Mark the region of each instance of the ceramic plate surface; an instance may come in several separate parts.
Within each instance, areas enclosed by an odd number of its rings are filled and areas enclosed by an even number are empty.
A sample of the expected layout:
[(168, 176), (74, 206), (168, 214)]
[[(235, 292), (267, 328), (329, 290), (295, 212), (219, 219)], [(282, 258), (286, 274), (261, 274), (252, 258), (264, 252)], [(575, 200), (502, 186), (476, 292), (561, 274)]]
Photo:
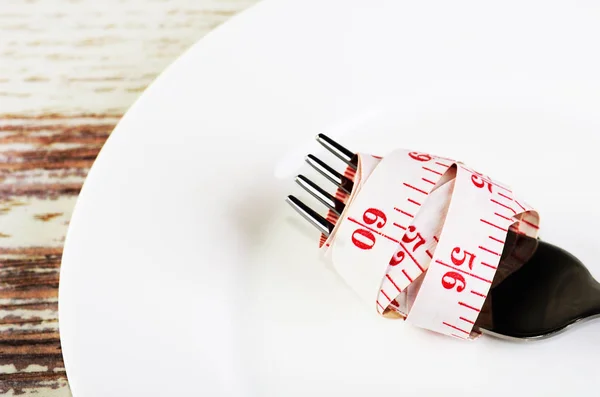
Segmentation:
[(517, 344), (486, 337), (466, 343), (382, 318), (367, 309), (321, 259), (317, 248), (318, 234), (283, 202), (288, 193), (301, 193), (292, 180), (297, 172), (312, 174), (302, 163), (306, 152), (323, 153), (312, 138), (324, 131), (353, 150), (382, 154), (397, 146), (456, 158), (508, 184), (542, 213), (542, 237), (574, 253), (600, 279), (598, 156), (600, 145), (600, 23), (600, 5), (593, 1), (477, 1), (267, 0), (235, 17), (197, 43), (161, 75), (124, 116), (100, 154), (86, 182), (73, 215), (63, 258), (60, 289), (60, 328), (67, 374), (75, 397), (144, 396), (268, 396), (487, 395), (596, 395), (598, 359), (600, 355), (600, 323), (590, 322), (549, 340)]

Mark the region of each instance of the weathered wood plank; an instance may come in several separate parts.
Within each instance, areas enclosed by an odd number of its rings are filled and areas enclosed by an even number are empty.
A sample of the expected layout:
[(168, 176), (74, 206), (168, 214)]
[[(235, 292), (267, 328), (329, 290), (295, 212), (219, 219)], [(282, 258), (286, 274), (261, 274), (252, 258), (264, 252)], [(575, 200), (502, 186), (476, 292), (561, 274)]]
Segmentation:
[(101, 113), (123, 113), (152, 80), (175, 59), (206, 33), (257, 0), (3, 0), (0, 5), (0, 114), (45, 114), (51, 112), (64, 114)]
[(211, 29), (257, 0), (5, 0), (0, 3), (0, 149), (0, 394), (63, 397), (70, 395), (62, 358), (57, 319), (59, 271), (63, 244), (73, 207), (84, 180), (96, 156), (121, 116), (151, 81), (181, 53)]
[[(78, 117), (75, 126), (69, 118), (51, 118), (51, 124), (45, 118), (4, 120), (1, 130), (4, 135), (0, 138), (0, 248), (0, 393), (17, 395), (38, 392), (44, 395), (66, 396), (70, 394), (62, 360), (57, 320), (59, 275), (63, 241), (75, 200), (87, 173), (118, 117), (110, 117), (111, 123), (96, 123), (94, 118)], [(70, 148), (55, 146), (55, 142), (72, 144)]]
[(2, 120), (0, 143), (0, 243), (0, 394), (28, 394), (36, 391), (47, 395), (55, 392), (57, 396), (70, 394), (62, 360), (57, 320), (59, 275), (63, 241), (76, 197), (92, 164), (119, 117), (114, 115), (97, 122), (97, 116), (61, 117), (10, 118)]

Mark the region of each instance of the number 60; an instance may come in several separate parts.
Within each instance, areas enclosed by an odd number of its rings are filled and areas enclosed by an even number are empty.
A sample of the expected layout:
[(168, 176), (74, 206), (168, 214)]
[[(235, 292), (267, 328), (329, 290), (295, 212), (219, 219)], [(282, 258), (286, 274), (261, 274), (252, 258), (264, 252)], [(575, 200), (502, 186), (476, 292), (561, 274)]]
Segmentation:
[[(356, 229), (352, 235), (352, 241), (355, 246), (363, 250), (368, 250), (372, 249), (376, 242), (375, 235), (370, 230), (362, 229)], [(363, 220), (365, 224), (372, 225), (376, 228), (380, 229), (384, 227), (387, 221), (386, 215), (380, 210), (373, 208), (368, 208), (363, 215)]]

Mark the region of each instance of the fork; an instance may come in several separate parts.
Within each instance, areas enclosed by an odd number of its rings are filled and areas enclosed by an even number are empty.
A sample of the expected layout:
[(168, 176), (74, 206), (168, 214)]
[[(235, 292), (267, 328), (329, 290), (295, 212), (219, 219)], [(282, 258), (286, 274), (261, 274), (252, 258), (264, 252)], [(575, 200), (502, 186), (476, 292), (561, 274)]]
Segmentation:
[[(570, 253), (556, 246), (541, 240), (509, 232), (501, 258), (500, 267), (484, 306), (489, 311), (488, 315), (481, 314), (475, 324), (474, 330), (492, 336), (504, 339), (515, 340), (543, 339), (557, 334), (577, 324), (600, 316), (600, 285), (593, 277), (583, 263)], [(304, 175), (298, 175), (295, 180), (302, 188), (326, 207), (334, 216), (325, 217), (293, 195), (289, 195), (286, 200), (294, 210), (314, 226), (327, 238), (332, 232), (336, 221), (343, 211), (346, 205), (339, 195), (333, 195)], [(306, 162), (342, 192), (349, 194), (352, 190), (354, 181), (310, 153), (306, 158)], [(358, 155), (324, 134), (318, 134), (316, 140), (344, 164), (352, 169), (356, 170), (358, 162)], [(523, 260), (516, 255), (514, 247), (532, 246), (537, 246), (531, 258)], [(515, 271), (502, 277), (503, 264), (505, 268), (519, 268)], [(516, 258), (521, 261), (516, 267)]]

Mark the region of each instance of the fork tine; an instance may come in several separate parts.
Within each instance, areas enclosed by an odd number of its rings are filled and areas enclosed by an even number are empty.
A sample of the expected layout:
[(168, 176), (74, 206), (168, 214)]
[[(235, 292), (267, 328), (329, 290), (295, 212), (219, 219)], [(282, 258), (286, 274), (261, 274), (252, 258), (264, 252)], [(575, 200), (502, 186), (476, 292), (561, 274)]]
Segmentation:
[(313, 210), (293, 195), (289, 195), (286, 201), (302, 216), (318, 229), (322, 233), (328, 237), (334, 227), (334, 225), (319, 214)]
[(357, 166), (355, 154), (335, 141), (324, 134), (317, 134), (316, 140), (329, 151), (337, 157), (356, 170)]
[(320, 187), (309, 179), (303, 175), (298, 175), (296, 178), (296, 182), (305, 190), (318, 200), (329, 208), (333, 211), (339, 216), (345, 207), (344, 203), (339, 200)]
[(353, 186), (353, 182), (348, 178), (342, 175), (312, 154), (309, 154), (305, 159), (308, 164), (326, 178), (343, 190), (345, 193), (350, 194), (352, 190)]

